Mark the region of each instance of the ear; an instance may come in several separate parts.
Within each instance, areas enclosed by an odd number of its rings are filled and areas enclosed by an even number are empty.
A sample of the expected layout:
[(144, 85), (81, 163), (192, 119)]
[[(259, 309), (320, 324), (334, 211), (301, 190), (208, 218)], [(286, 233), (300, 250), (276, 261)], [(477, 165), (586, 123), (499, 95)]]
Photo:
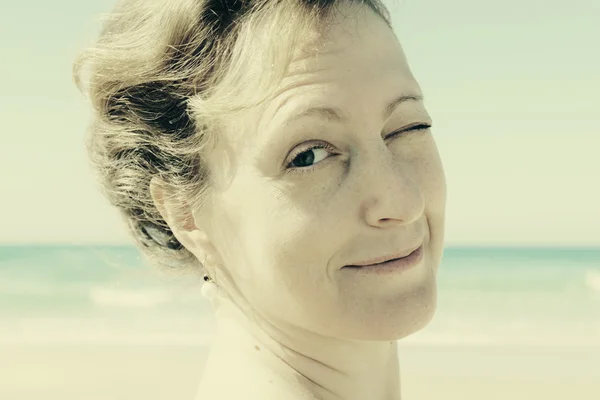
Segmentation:
[(197, 257), (200, 262), (214, 258), (216, 250), (208, 238), (207, 233), (198, 228), (191, 209), (182, 216), (175, 214), (175, 204), (172, 198), (172, 194), (169, 190), (167, 185), (159, 178), (153, 177), (150, 183), (150, 192), (156, 207), (164, 220), (169, 226), (174, 235), (180, 243)]

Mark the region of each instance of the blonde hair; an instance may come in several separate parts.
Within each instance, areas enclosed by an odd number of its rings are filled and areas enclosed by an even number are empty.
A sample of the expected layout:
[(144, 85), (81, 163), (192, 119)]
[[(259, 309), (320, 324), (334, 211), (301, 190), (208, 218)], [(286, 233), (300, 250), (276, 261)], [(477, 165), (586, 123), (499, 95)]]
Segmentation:
[(169, 195), (179, 206), (175, 214), (183, 216), (189, 209), (206, 206), (210, 193), (211, 174), (203, 153), (218, 139), (219, 123), (223, 117), (263, 100), (257, 93), (264, 93), (284, 75), (298, 41), (314, 28), (319, 31), (325, 28), (341, 5), (363, 5), (375, 12), (391, 26), (388, 11), (379, 0), (121, 0), (105, 20), (99, 36), (94, 44), (80, 53), (73, 64), (73, 77), (78, 89), (88, 97), (93, 108), (93, 119), (88, 127), (86, 143), (91, 163), (103, 193), (124, 219), (129, 231), (144, 255), (155, 265), (171, 269), (194, 270), (200, 267), (199, 261), (177, 241), (168, 225), (162, 218), (150, 194), (150, 180), (156, 176), (169, 187)]

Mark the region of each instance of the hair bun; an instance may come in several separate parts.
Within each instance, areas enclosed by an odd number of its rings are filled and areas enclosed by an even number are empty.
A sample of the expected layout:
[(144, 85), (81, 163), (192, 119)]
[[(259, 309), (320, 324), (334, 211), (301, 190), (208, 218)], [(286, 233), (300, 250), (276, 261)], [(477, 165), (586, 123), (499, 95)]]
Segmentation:
[(163, 247), (166, 247), (173, 250), (179, 250), (183, 247), (180, 242), (176, 239), (174, 235), (170, 229), (161, 227), (155, 224), (148, 222), (143, 222), (140, 227), (141, 231), (146, 237), (148, 239)]

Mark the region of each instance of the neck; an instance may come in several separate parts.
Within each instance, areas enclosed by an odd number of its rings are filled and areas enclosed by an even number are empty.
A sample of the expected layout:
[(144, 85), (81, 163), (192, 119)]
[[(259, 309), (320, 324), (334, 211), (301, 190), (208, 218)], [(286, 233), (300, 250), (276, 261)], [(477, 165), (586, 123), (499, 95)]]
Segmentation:
[[(231, 374), (231, 365), (245, 365), (267, 371), (266, 376), (282, 377), (284, 382), (295, 391), (299, 390), (310, 393), (315, 398), (321, 400), (355, 400), (367, 398), (373, 400), (400, 400), (400, 376), (396, 341), (372, 342), (326, 337), (280, 322), (274, 323), (254, 313), (249, 317), (228, 299), (220, 297), (216, 311), (217, 330), (211, 360), (220, 359), (219, 364), (227, 366), (227, 374)], [(208, 365), (206, 370), (210, 370), (212, 366)]]

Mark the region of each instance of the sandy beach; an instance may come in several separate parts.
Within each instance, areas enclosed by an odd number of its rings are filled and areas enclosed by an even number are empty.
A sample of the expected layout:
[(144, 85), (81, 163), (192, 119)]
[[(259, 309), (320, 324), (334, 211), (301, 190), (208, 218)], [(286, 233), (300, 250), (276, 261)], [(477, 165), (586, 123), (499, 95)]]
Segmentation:
[[(0, 285), (0, 400), (194, 400), (203, 371), (210, 343), (216, 333), (213, 313), (194, 282), (152, 280), (147, 267), (137, 261), (134, 249), (104, 249), (113, 258), (122, 258), (129, 267), (111, 268), (105, 260), (91, 257), (88, 250), (75, 247), (40, 249), (30, 248), (6, 250), (0, 264), (4, 285)], [(426, 328), (398, 342), (403, 400), (600, 400), (600, 292), (595, 284), (600, 262), (600, 253), (596, 251), (456, 249), (448, 252), (439, 278), (440, 298), (436, 316)]]
[[(0, 399), (21, 400), (122, 400), (193, 400), (207, 353), (207, 347), (184, 345), (105, 345), (29, 344), (23, 345), (0, 345)], [(596, 400), (600, 398), (600, 347), (561, 347), (435, 346), (401, 346), (402, 395), (404, 400), (542, 400)]]

